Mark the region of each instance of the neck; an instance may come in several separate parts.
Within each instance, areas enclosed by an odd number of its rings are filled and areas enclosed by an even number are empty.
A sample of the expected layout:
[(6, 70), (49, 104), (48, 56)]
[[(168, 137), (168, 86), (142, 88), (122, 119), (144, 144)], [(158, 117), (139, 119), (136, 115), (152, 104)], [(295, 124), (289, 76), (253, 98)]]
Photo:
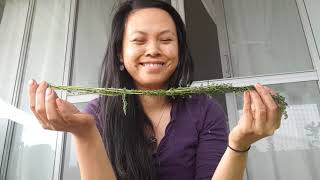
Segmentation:
[[(142, 105), (144, 110), (146, 113), (159, 110), (162, 109), (163, 106), (169, 102), (167, 97), (165, 96), (148, 96), (140, 95), (139, 97), (139, 101), (140, 101)], [(145, 90), (151, 90), (162, 89), (166, 89), (167, 84), (160, 86), (154, 86), (156, 85), (150, 86), (143, 86), (139, 84), (135, 84), (136, 89)]]
[(146, 113), (152, 111), (156, 111), (163, 108), (164, 104), (167, 104), (169, 102), (167, 98), (164, 96), (139, 96), (139, 99)]

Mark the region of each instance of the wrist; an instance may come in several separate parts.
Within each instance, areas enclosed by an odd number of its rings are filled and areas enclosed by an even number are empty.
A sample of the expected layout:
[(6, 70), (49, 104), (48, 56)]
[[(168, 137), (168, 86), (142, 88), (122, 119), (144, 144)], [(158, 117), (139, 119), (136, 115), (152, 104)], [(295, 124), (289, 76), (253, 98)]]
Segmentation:
[(247, 143), (241, 142), (241, 140), (234, 140), (234, 137), (233, 139), (230, 137), (229, 136), (228, 146), (230, 149), (236, 152), (245, 152), (249, 151), (249, 150), (251, 146), (252, 145)]
[(246, 153), (250, 150), (251, 146), (251, 145), (246, 149), (237, 149), (233, 147), (228, 144), (228, 148), (235, 152), (240, 153)]

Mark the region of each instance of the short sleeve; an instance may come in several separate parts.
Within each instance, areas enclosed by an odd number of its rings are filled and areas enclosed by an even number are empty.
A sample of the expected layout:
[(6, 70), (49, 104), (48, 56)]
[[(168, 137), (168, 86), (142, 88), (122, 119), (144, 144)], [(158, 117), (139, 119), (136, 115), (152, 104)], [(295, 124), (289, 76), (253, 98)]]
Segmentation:
[(99, 108), (98, 104), (98, 102), (99, 104), (98, 99), (94, 99), (94, 100), (88, 102), (84, 108), (81, 112), (90, 114), (94, 116), (95, 117), (97, 129), (98, 129), (101, 136), (103, 135), (102, 125), (101, 120), (99, 117), (100, 117), (98, 111), (99, 113), (98, 106)]
[(226, 115), (223, 109), (219, 103), (212, 99), (208, 98), (206, 103), (204, 121), (201, 129), (199, 133), (199, 141), (197, 149), (196, 162), (196, 171), (195, 180), (207, 180), (211, 179), (217, 166), (219, 163), (227, 147), (228, 135), (227, 120)]

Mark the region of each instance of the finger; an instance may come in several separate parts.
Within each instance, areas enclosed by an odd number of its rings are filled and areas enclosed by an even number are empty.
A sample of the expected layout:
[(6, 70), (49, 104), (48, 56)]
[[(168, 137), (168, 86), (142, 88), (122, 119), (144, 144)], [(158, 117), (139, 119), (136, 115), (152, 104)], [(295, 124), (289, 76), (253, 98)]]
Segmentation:
[(35, 80), (31, 79), (28, 83), (28, 93), (29, 107), (32, 112), (37, 119), (40, 124), (44, 129), (48, 129), (49, 127), (47, 123), (42, 120), (42, 119), (36, 111), (36, 91), (38, 87), (39, 86)]
[(269, 93), (275, 96), (279, 95), (277, 94), (279, 93), (277, 93), (272, 89), (266, 86), (263, 86)]
[(36, 91), (38, 87), (38, 85), (36, 81), (32, 80), (31, 79), (28, 83), (28, 93), (29, 107), (33, 114), (38, 118), (39, 116), (36, 111), (35, 109), (36, 105)]
[(36, 90), (38, 86), (36, 82), (34, 80), (30, 80), (28, 83), (28, 97), (30, 110), (33, 112), (35, 112), (35, 102), (36, 94)]
[(56, 101), (57, 97), (56, 93), (50, 88), (47, 88), (46, 91), (46, 96), (45, 100), (46, 100), (45, 106), (46, 110), (46, 113), (48, 120), (54, 129), (55, 130), (64, 130), (65, 126), (66, 128), (66, 124), (63, 120), (63, 119), (58, 112), (57, 109)]
[(71, 124), (69, 123), (74, 123), (75, 119), (76, 119), (74, 115), (81, 112), (74, 106), (74, 105), (66, 101), (59, 98), (57, 98), (56, 101), (57, 107), (60, 115), (64, 120), (66, 123)]
[(81, 112), (73, 105), (73, 104), (65, 100), (58, 98), (56, 101), (59, 105), (58, 109), (63, 113), (73, 113), (73, 114)]
[(264, 105), (262, 100), (258, 93), (255, 91), (250, 91), (251, 99), (252, 99), (252, 103), (255, 107), (254, 121), (254, 125), (256, 129), (258, 134), (262, 135), (264, 132), (265, 127), (266, 125), (267, 119), (266, 106)]
[(47, 87), (47, 83), (44, 81), (42, 81), (39, 85), (36, 91), (36, 104), (35, 108), (36, 112), (43, 122), (44, 124), (48, 124), (49, 123), (47, 118), (45, 106), (45, 92)]
[(244, 125), (242, 126), (246, 129), (251, 129), (252, 127), (253, 115), (251, 109), (251, 99), (250, 95), (248, 91), (246, 91), (245, 93), (244, 91), (243, 98), (243, 114), (244, 118), (239, 121), (241, 121), (240, 123)]
[[(275, 129), (278, 129), (280, 127), (281, 121), (281, 113), (279, 109), (278, 108), (278, 113), (275, 113), (275, 117), (277, 120), (275, 126), (274, 124)], [(277, 93), (272, 89), (266, 86), (263, 86), (264, 88), (270, 92), (270, 94), (274, 95), (272, 96), (276, 96), (279, 94)], [(273, 118), (272, 116), (271, 114), (271, 118)]]
[(90, 114), (86, 113), (81, 113), (73, 104), (61, 99), (57, 99), (56, 101), (57, 101), (59, 111), (62, 117), (71, 124), (73, 124), (73, 127), (81, 126), (84, 127), (84, 126), (89, 124), (94, 125), (96, 121), (94, 116)]
[[(260, 96), (263, 102), (266, 106), (268, 111), (272, 112), (270, 113), (272, 114), (277, 112), (278, 108), (278, 106), (274, 100), (269, 92), (270, 91), (268, 91), (263, 87), (265, 86), (263, 86), (258, 83), (258, 84), (255, 85), (256, 89)], [(269, 117), (268, 119), (270, 119)]]

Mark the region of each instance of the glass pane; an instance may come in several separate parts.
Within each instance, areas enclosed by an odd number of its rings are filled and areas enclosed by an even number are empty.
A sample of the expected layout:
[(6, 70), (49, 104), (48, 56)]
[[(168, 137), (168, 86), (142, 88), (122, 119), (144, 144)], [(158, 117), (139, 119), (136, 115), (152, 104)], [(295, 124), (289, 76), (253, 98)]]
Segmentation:
[(100, 67), (104, 57), (106, 49), (109, 32), (111, 28), (112, 11), (117, 2), (116, 0), (109, 1), (101, 0), (95, 0), (89, 1), (79, 0), (79, 9), (77, 25), (75, 46), (74, 61), (72, 80), (72, 85), (86, 86), (90, 86), (94, 87), (98, 86), (98, 80)]
[[(62, 175), (63, 173), (63, 180), (70, 180), (68, 179), (76, 180), (80, 180), (80, 170), (78, 164), (78, 162), (76, 156), (76, 152), (74, 143), (72, 137), (70, 133), (67, 133), (66, 143), (65, 150), (65, 154), (64, 165)], [(85, 106), (88, 103), (76, 103), (78, 104), (74, 104), (81, 112)]]
[[(22, 85), (22, 89), (19, 108), (25, 111), (29, 111), (27, 96), (27, 83), (29, 79), (33, 78), (38, 81), (45, 80), (51, 83), (58, 84), (62, 84), (65, 58), (65, 51), (69, 18), (70, 1), (62, 0), (57, 1), (37, 0), (34, 9), (33, 26), (32, 26), (27, 59), (25, 66), (25, 70), (24, 79)], [(36, 180), (52, 180), (55, 155), (57, 133), (53, 131), (48, 131), (41, 129), (32, 129), (18, 125), (16, 125), (13, 136), (7, 175), (7, 180), (29, 179)]]
[(236, 0), (226, 0), (224, 3), (231, 55), (233, 72), (234, 76), (249, 76), (253, 75), (300, 71), (313, 69), (313, 67), (305, 37), (297, 7), (296, 0), (244, 0), (240, 1)]
[(28, 0), (22, 0), (18, 1), (12, 0), (8, 0), (4, 1), (0, 0), (0, 13), (0, 17), (2, 17), (0, 27), (0, 80), (1, 84), (0, 91), (0, 98), (7, 102), (7, 103), (11, 103), (12, 98), (13, 94), (14, 88), (20, 53), (26, 20), (27, 13), (28, 7)]
[[(12, 0), (0, 0), (0, 80), (1, 84), (0, 91), (0, 98), (7, 103), (10, 104), (12, 100), (13, 96), (14, 88), (20, 53), (24, 31), (25, 24), (28, 7), (28, 0), (22, 0), (18, 1)], [(7, 130), (8, 121), (4, 119), (0, 119), (0, 165), (1, 163), (1, 158), (3, 154), (3, 150), (6, 136)]]
[(219, 79), (223, 78), (221, 61), (218, 37), (218, 31), (216, 23), (213, 18), (209, 14), (201, 1), (188, 1), (184, 1), (186, 23), (186, 27), (188, 38), (190, 48), (194, 63), (195, 71), (194, 73), (196, 81), (203, 80), (215, 79)]
[[(254, 144), (250, 151), (247, 167), (248, 171), (248, 175), (250, 179), (268, 180), (273, 179), (282, 179), (299, 180), (303, 179), (307, 180), (318, 179), (320, 176), (319, 168), (320, 164), (320, 94), (318, 85), (316, 81), (312, 81), (308, 82), (302, 82), (283, 84), (267, 85), (285, 97), (290, 107), (287, 109), (288, 115), (288, 119), (282, 121), (281, 127), (277, 130), (273, 136), (261, 140)], [(242, 96), (237, 96), (237, 102), (239, 117), (242, 113)]]

